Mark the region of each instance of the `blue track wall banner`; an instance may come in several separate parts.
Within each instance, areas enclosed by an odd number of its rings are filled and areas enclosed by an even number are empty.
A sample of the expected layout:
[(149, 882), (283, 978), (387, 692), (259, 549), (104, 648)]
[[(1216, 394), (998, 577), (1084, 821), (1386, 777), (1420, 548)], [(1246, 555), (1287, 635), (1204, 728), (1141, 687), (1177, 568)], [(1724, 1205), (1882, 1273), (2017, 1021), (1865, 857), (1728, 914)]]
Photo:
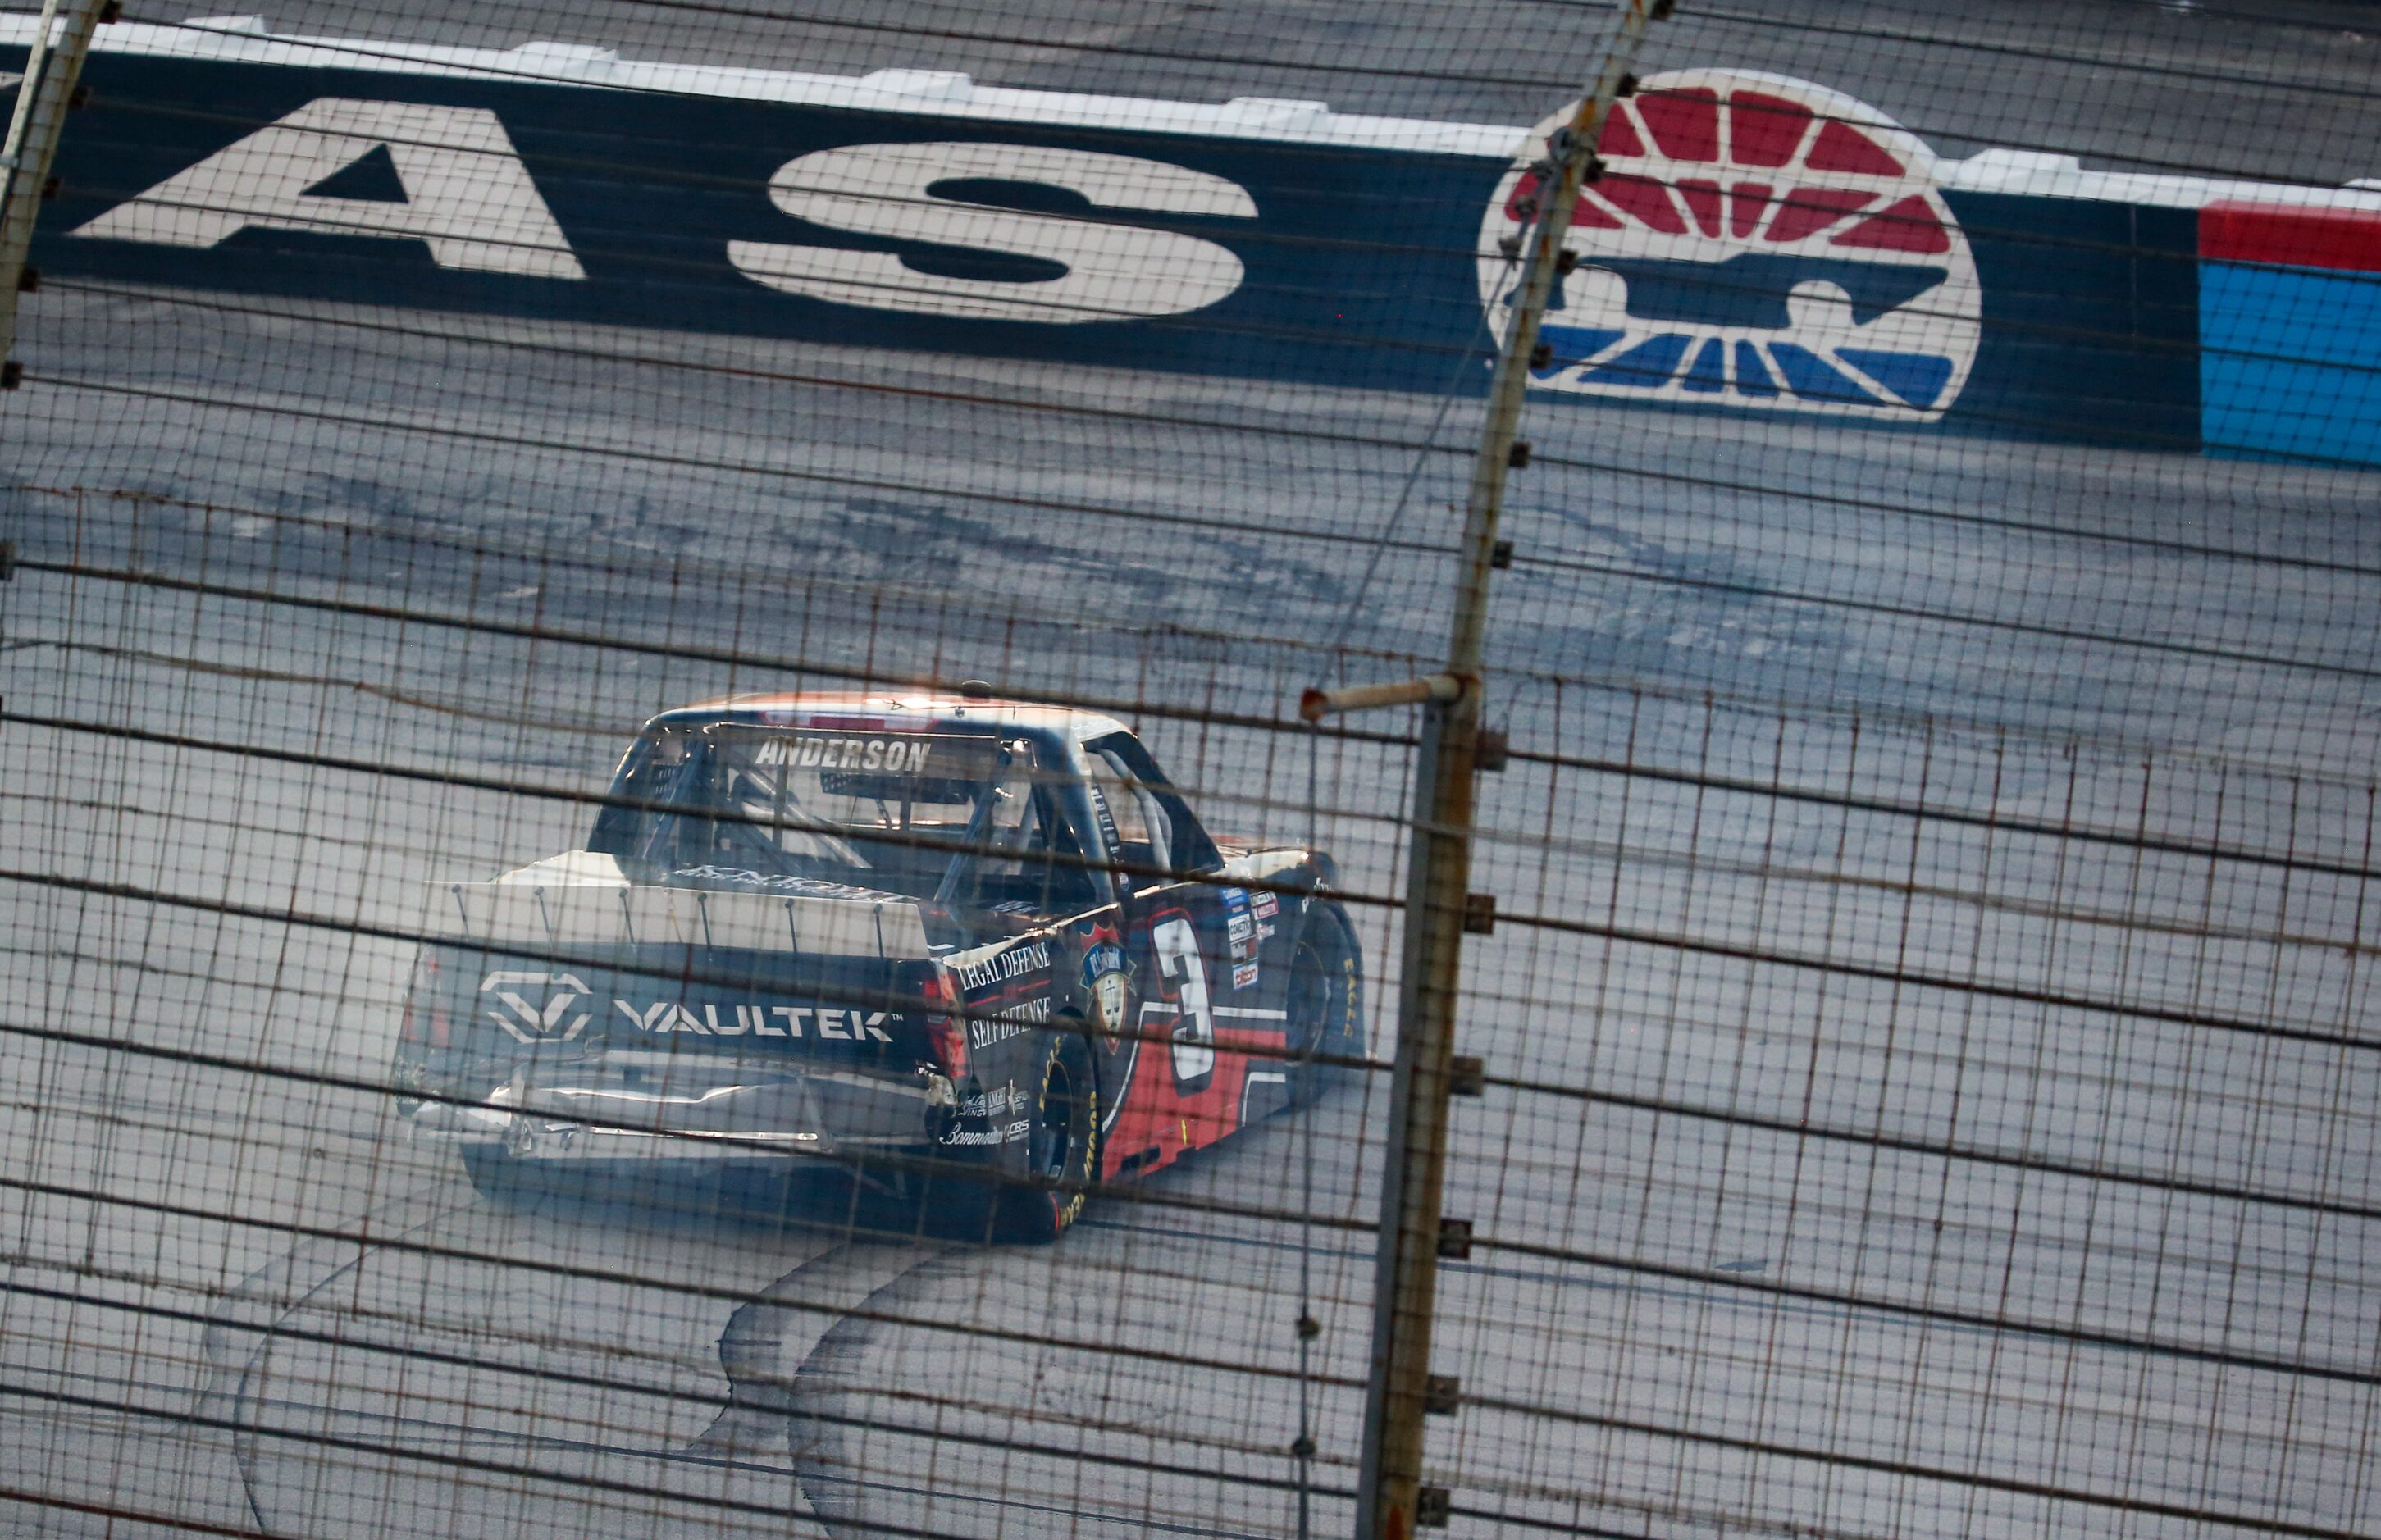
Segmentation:
[(974, 121), (450, 78), (94, 55), (85, 72), (94, 98), (65, 141), (35, 261), (48, 271), (215, 288), (939, 351), (1438, 390), (1479, 336), (1479, 307), (1470, 289), (1471, 227), (1493, 171), (1472, 159)]
[[(87, 67), (92, 103), (70, 122), (33, 260), (60, 275), (465, 312), (1404, 390), (1479, 392), (1512, 275), (1499, 247), (1532, 210), (1536, 135), (1490, 128), (1337, 118), (1315, 104), (1101, 104), (1104, 116), (1034, 105), (1094, 100), (1007, 92), (999, 112), (934, 103), (585, 84), (517, 68), (357, 59), (330, 46), (106, 47)], [(1692, 411), (1788, 414), (2155, 449), (2199, 449), (2213, 412), (2219, 444), (2365, 459), (2381, 454), (2379, 434), (2259, 434), (2259, 400), (2296, 384), (2200, 366), (2203, 328), (2265, 344), (2267, 303), (2301, 305), (2253, 263), (2202, 270), (2198, 206), (1979, 189), (1906, 130), (1826, 87), (1776, 77), (1703, 69), (1658, 78), (1614, 117), (1604, 151), (1609, 171), (1582, 202), (1537, 385), (1553, 397)], [(23, 49), (0, 47), (0, 74), (21, 63)]]

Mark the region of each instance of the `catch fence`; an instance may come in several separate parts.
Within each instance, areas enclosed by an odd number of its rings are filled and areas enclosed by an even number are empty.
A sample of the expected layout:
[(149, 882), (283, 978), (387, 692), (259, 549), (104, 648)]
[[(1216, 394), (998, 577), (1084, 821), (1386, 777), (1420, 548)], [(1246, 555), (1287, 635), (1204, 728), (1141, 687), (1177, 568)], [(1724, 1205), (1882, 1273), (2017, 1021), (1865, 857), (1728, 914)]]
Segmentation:
[[(780, 10), (645, 4), (396, 11), (336, 0), (247, 21), (128, 10), (100, 31), (62, 141), (0, 412), (0, 793), (6, 801), (0, 1006), (0, 1527), (21, 1534), (1307, 1534), (1357, 1525), (1425, 707), (1301, 719), (1301, 692), (1425, 677), (1445, 665), (1466, 494), (1542, 139), (1606, 46), (1606, 6)], [(2373, 67), (2355, 6), (2006, 6), (1990, 18), (1884, 3), (1752, 14), (1691, 4), (1654, 28), (1570, 235), (1497, 532), (1448, 1123), (1421, 1478), (1454, 1531), (1616, 1535), (2363, 1534), (2375, 1529), (2377, 1069), (2365, 908), (2375, 867), (2371, 337)], [(0, 15), (0, 72), (19, 69), (34, 20)]]

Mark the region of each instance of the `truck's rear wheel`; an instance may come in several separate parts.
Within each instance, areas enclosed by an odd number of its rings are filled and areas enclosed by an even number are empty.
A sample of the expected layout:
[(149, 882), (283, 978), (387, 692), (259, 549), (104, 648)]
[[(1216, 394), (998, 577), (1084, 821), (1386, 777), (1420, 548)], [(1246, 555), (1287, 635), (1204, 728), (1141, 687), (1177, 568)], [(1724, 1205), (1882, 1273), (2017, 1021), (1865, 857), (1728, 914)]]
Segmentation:
[(930, 1185), (930, 1199), (940, 1231), (962, 1240), (1028, 1244), (1052, 1242), (1076, 1221), (1086, 1203), (1086, 1188), (1097, 1172), (1098, 1118), (1096, 1085), (1087, 1040), (1078, 1033), (1064, 1033), (1049, 1053), (1025, 1138), (1023, 1182), (941, 1178)]
[(1016, 1211), (1010, 1239), (1034, 1242), (1053, 1241), (1076, 1220), (1087, 1202), (1086, 1187), (1095, 1178), (1098, 1129), (1096, 1087), (1087, 1041), (1078, 1034), (1064, 1036), (1052, 1053), (1027, 1143), (1029, 1175), (1037, 1185), (1011, 1191), (1011, 1207)]

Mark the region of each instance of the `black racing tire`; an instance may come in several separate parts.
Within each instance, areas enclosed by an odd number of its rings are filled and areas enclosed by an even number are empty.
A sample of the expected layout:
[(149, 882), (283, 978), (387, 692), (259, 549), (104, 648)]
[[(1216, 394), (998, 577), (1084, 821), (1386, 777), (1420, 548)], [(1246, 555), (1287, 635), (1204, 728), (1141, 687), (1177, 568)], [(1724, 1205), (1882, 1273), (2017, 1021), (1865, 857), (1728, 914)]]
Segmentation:
[(1052, 1048), (1027, 1142), (1028, 1176), (1035, 1185), (1009, 1191), (1007, 1240), (1041, 1244), (1055, 1241), (1078, 1219), (1088, 1201), (1087, 1189), (1098, 1175), (1099, 1116), (1096, 1073), (1087, 1036), (1072, 1032), (1063, 1033)]
[(1314, 1106), (1330, 1089), (1348, 1081), (1355, 1071), (1344, 1063), (1314, 1062), (1309, 1056), (1320, 1055), (1340, 1059), (1359, 1057), (1365, 1054), (1361, 956), (1350, 922), (1338, 905), (1319, 901), (1311, 911), (1292, 948), (1288, 996), (1290, 1106), (1301, 1107)]
[(1022, 1179), (990, 1181), (942, 1176), (929, 1184), (930, 1227), (949, 1239), (1008, 1244), (1045, 1244), (1055, 1241), (1075, 1223), (1086, 1204), (1086, 1186), (1097, 1179), (1099, 1126), (1096, 1077), (1087, 1038), (1081, 1032), (1062, 1032), (1048, 1052), (1025, 1143)]

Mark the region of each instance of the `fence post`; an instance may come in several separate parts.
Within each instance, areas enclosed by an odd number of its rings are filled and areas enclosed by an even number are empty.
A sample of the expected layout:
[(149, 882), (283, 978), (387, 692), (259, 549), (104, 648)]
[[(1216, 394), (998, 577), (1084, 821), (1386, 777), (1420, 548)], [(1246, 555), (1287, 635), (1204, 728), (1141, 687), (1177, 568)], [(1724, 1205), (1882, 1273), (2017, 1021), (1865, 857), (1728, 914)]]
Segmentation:
[(19, 293), (27, 287), (26, 259), (67, 114), (72, 104), (86, 54), (104, 11), (112, 18), (117, 0), (45, 0), (5, 143), (0, 145), (0, 388), (16, 385), (19, 367), (11, 361)]
[[(1469, 894), (1469, 862), (1481, 733), (1483, 635), (1506, 479), (1527, 458), (1516, 435), (1542, 319), (1581, 184), (1601, 170), (1593, 154), (1614, 101), (1633, 90), (1633, 64), (1649, 22), (1668, 14), (1671, 0), (1618, 0), (1618, 15), (1596, 74), (1568, 124), (1549, 140), (1541, 170), (1536, 216), (1520, 257), (1521, 278), (1497, 361), (1467, 502), (1447, 664), (1442, 675), (1454, 688), (1426, 691), (1410, 836), (1402, 985), (1376, 1257), (1374, 1306), (1358, 1501), (1357, 1540), (1408, 1540), (1413, 1530), (1447, 1522), (1447, 1494), (1421, 1486), (1424, 1416), (1454, 1406), (1459, 1385), (1429, 1372), (1437, 1259), (1468, 1250), (1469, 1224), (1441, 1214), (1461, 937), (1493, 926), (1493, 899)], [(1316, 712), (1341, 706), (1331, 692), (1315, 698)]]

